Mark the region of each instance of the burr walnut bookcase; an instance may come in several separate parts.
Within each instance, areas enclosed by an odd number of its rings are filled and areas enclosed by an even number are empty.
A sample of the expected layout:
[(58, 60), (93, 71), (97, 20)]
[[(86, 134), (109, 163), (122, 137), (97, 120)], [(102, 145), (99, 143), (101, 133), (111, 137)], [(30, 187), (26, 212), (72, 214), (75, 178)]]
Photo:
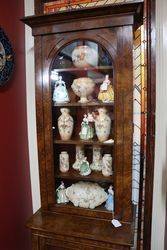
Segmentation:
[[(142, 23), (143, 9), (143, 4), (141, 0), (133, 3), (114, 4), (110, 6), (96, 7), (89, 9), (77, 10), (46, 15), (37, 15), (23, 18), (24, 23), (30, 26), (35, 40), (35, 60), (37, 124), (38, 147), (41, 197), (42, 208), (29, 220), (28, 225), (32, 233), (33, 250), (44, 249), (50, 250), (67, 249), (129, 249), (133, 246), (134, 228), (134, 207), (131, 200), (132, 192), (132, 149), (133, 127), (133, 38), (134, 30)], [(103, 204), (95, 209), (76, 207), (71, 203), (63, 204), (56, 204), (56, 190), (62, 181), (68, 186), (81, 180), (94, 182), (106, 189), (111, 183), (114, 188), (114, 212), (108, 211)], [(82, 176), (77, 172), (73, 171), (71, 167), (75, 159), (75, 145), (84, 145), (89, 162), (92, 158), (92, 147), (96, 145), (101, 146), (103, 153), (112, 153), (113, 161), (113, 176), (105, 177), (100, 173), (93, 172), (87, 176)], [(98, 108), (105, 106), (112, 121), (111, 130), (111, 138), (114, 139), (114, 144), (105, 144), (98, 141), (96, 137), (90, 141), (83, 141), (78, 138), (83, 114), (88, 111), (94, 111)], [(115, 100), (111, 103), (90, 102), (86, 104), (80, 104), (71, 89), (71, 84), (75, 78), (86, 76), (92, 77), (97, 85), (92, 97), (97, 100), (97, 93), (99, 89), (99, 83), (103, 82), (105, 74), (108, 74), (114, 87)], [(97, 67), (77, 68), (73, 65), (71, 58), (71, 51), (79, 44), (87, 44), (97, 48), (99, 61)], [(68, 107), (75, 121), (73, 136), (68, 142), (61, 140), (58, 133), (57, 122), (61, 107)], [(53, 84), (51, 78), (51, 73), (54, 68), (61, 75), (66, 84), (71, 101), (65, 104), (54, 104), (52, 100), (53, 90)], [(64, 174), (59, 171), (59, 155), (61, 151), (68, 151), (70, 158), (70, 170)], [(123, 223), (121, 227), (115, 228), (111, 222), (114, 217)]]

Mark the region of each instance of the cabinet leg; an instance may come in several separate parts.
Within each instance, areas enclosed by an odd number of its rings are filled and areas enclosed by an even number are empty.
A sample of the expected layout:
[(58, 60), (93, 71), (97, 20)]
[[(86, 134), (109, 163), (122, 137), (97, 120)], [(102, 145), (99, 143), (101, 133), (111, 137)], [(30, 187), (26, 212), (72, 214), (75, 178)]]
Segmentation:
[(33, 234), (32, 235), (32, 250), (40, 250), (39, 245), (39, 237), (37, 235)]

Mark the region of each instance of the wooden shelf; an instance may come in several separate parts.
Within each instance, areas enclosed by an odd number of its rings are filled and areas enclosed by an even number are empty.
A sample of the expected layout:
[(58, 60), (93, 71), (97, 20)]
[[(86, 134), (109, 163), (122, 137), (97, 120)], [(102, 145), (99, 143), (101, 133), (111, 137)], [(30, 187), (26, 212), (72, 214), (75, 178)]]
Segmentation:
[(74, 72), (89, 71), (97, 71), (108, 70), (112, 70), (113, 68), (113, 66), (97, 66), (95, 67), (91, 67), (79, 68), (75, 67), (67, 68), (55, 69), (57, 73), (58, 72)]
[(70, 202), (66, 204), (58, 204), (56, 203), (50, 206), (50, 209), (53, 211), (60, 213), (75, 214), (77, 215), (79, 211), (80, 216), (81, 215), (86, 216), (90, 216), (90, 212), (91, 213), (91, 217), (96, 217), (100, 218), (107, 219), (111, 220), (113, 217), (113, 212), (107, 210), (104, 206), (105, 202), (100, 206), (99, 206), (94, 209), (86, 208), (76, 207)]
[(75, 102), (72, 102), (68, 103), (55, 103), (54, 102), (53, 107), (87, 107), (102, 106), (114, 106), (114, 102), (109, 103), (95, 102), (83, 103)]
[(93, 171), (92, 172), (90, 175), (86, 176), (82, 176), (78, 173), (80, 172), (71, 168), (70, 169), (68, 172), (64, 173), (60, 172), (60, 171), (56, 173), (56, 178), (62, 179), (73, 180), (78, 180), (78, 181), (80, 180), (87, 181), (102, 182), (113, 183), (113, 176), (111, 176), (107, 177), (103, 176), (101, 172), (97, 172)]
[(99, 145), (108, 146), (112, 146), (115, 144), (113, 143), (108, 143), (100, 142), (96, 140), (81, 140), (77, 138), (78, 139), (73, 139), (66, 141), (64, 141), (60, 139), (56, 139), (54, 140), (54, 144), (65, 144), (70, 145), (68, 144), (75, 145), (97, 145), (101, 146)]

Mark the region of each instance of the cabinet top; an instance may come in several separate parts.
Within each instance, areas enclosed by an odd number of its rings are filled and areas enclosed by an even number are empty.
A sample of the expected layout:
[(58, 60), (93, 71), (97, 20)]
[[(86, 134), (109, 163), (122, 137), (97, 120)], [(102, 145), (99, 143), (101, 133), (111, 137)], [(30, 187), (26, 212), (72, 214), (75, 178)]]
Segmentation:
[(120, 17), (129, 15), (134, 16), (135, 21), (140, 24), (142, 22), (143, 14), (143, 0), (133, 0), (133, 3), (132, 1), (127, 3), (127, 2), (101, 6), (88, 8), (84, 8), (75, 10), (64, 11), (58, 12), (51, 14), (38, 15), (28, 16), (21, 19), (23, 22), (33, 28), (36, 27), (40, 27), (48, 25), (53, 25), (63, 23), (69, 23), (69, 19), (71, 23), (71, 21), (82, 20), (86, 19), (87, 20), (93, 18), (98, 18), (106, 16), (111, 17), (111, 16), (115, 16)]

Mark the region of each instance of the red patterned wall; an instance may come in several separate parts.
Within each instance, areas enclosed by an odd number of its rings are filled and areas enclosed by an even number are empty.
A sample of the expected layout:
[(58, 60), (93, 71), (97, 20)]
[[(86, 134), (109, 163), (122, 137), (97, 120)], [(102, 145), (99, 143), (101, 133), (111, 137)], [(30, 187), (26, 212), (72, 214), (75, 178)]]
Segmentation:
[(25, 227), (25, 223), (27, 219), (32, 213), (32, 208), (30, 184), (28, 153), (27, 123), (26, 118), (26, 91), (25, 70), (24, 25), (19, 20), (24, 14), (24, 0), (14, 0), (10, 1), (4, 0), (0, 0), (0, 25), (4, 30), (12, 42), (15, 55), (15, 67), (13, 76), (6, 87), (0, 88), (0, 250), (30, 250), (30, 236), (28, 231)]

